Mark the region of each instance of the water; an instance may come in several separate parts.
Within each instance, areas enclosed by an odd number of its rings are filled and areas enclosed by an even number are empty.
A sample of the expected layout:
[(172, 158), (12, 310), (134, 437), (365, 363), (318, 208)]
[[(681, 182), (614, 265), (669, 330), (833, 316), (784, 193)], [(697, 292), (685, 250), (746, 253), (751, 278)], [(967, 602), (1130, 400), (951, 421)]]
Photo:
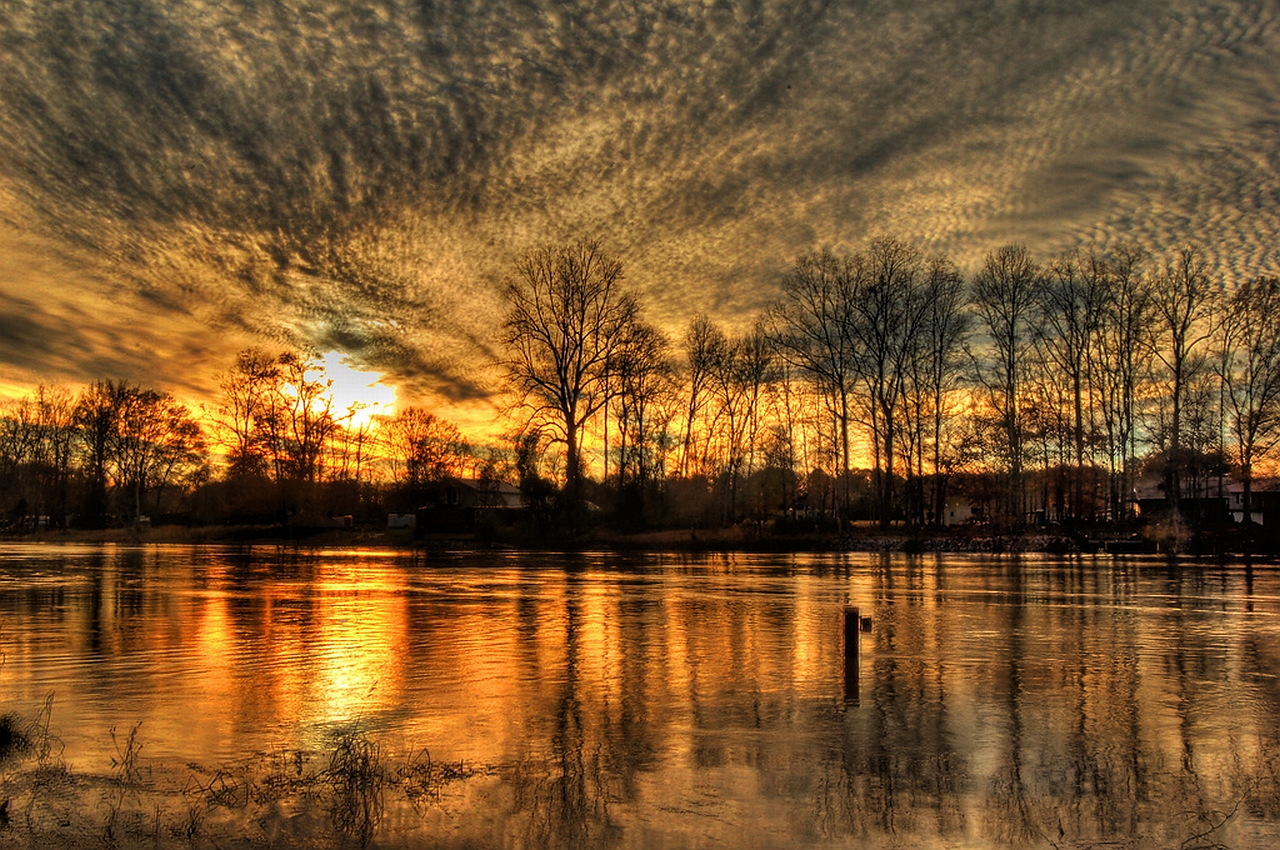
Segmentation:
[[(871, 556), (409, 554), (386, 551), (11, 546), (0, 549), (0, 711), (32, 717), (52, 692), (51, 726), (67, 776), (83, 778), (57, 800), (28, 789), (30, 764), (0, 768), (0, 795), (55, 811), (41, 829), (98, 829), (132, 805), (136, 843), (175, 841), (185, 816), (209, 839), (263, 843), (345, 840), (377, 846), (504, 847), (1190, 847), (1271, 848), (1280, 838), (1280, 575), (1264, 568), (1092, 559)], [(319, 780), (337, 741), (354, 734), (374, 744), (387, 783), (368, 830), (354, 833), (335, 821), (334, 786)], [(848, 676), (841, 618), (852, 604), (873, 621)], [(131, 796), (110, 797), (133, 728), (140, 746)], [(404, 767), (426, 763), (456, 766), (414, 791)]]

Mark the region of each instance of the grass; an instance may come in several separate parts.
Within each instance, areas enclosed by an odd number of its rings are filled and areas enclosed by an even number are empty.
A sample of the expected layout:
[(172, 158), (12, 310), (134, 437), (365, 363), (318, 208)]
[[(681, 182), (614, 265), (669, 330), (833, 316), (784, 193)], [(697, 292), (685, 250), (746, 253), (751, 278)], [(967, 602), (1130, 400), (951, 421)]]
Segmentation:
[(117, 736), (115, 727), (111, 727), (109, 731), (116, 753), (111, 762), (116, 771), (116, 780), (122, 783), (136, 783), (142, 779), (139, 764), (139, 757), (142, 746), (138, 739), (138, 733), (142, 724), (140, 720), (130, 728), (122, 746)]
[(426, 749), (411, 750), (404, 758), (386, 759), (378, 741), (358, 727), (334, 736), (329, 747), (319, 752), (283, 750), (275, 754), (260, 754), (247, 762), (214, 768), (160, 763), (144, 759), (140, 721), (121, 734), (115, 727), (108, 730), (113, 749), (109, 769), (71, 771), (63, 760), (63, 743), (51, 726), (54, 703), (51, 692), (33, 719), (14, 713), (0, 716), (0, 751), (6, 761), (0, 776), (0, 846), (32, 846), (186, 848), (237, 846), (276, 846), (293, 842), (306, 847), (370, 845), (391, 812), (406, 808), (424, 814), (425, 808), (440, 804), (442, 788), (480, 773), (459, 762), (435, 762)]
[(343, 733), (339, 736), (323, 776), (331, 788), (333, 796), (329, 811), (335, 827), (342, 833), (357, 838), (363, 847), (368, 844), (384, 814), (384, 799), (383, 790), (388, 778), (381, 764), (380, 747), (359, 731)]

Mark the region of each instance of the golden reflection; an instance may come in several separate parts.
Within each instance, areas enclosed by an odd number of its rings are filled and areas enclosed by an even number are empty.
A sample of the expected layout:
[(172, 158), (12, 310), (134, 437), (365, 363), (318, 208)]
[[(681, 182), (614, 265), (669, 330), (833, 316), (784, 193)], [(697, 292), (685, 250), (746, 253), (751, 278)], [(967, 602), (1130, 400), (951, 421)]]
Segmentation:
[[(55, 683), (73, 765), (102, 772), (113, 754), (105, 731), (141, 722), (149, 756), (218, 765), (258, 752), (330, 748), (334, 732), (354, 730), (378, 744), (391, 772), (409, 750), (429, 749), (434, 763), (465, 764), (473, 771), (418, 809), (407, 805), (388, 819), (433, 846), (630, 846), (764, 843), (934, 847), (1117, 844), (1141, 849), (1185, 844), (1196, 824), (1168, 814), (1240, 810), (1212, 839), (1224, 847), (1261, 848), (1252, 836), (1277, 832), (1280, 697), (1271, 685), (1280, 667), (1277, 576), (1257, 575), (1242, 603), (1242, 581), (1228, 570), (1210, 582), (1099, 565), (848, 558), (778, 570), (751, 559), (656, 563), (631, 573), (590, 559), (556, 568), (535, 557), (410, 566), (393, 558), (282, 555), (236, 561), (167, 552), (162, 558), (114, 557), (47, 575), (62, 588), (0, 584), (0, 697), (30, 699)], [(874, 620), (862, 637), (861, 698), (851, 703), (842, 695), (841, 616), (850, 603)]]
[(382, 573), (376, 580), (355, 576), (348, 565), (323, 565), (311, 587), (315, 602), (314, 629), (302, 635), (304, 656), (302, 667), (310, 676), (297, 689), (307, 697), (300, 711), (304, 720), (335, 724), (347, 723), (397, 708), (403, 703), (404, 682), (403, 661), (407, 653), (407, 606), (402, 583)]

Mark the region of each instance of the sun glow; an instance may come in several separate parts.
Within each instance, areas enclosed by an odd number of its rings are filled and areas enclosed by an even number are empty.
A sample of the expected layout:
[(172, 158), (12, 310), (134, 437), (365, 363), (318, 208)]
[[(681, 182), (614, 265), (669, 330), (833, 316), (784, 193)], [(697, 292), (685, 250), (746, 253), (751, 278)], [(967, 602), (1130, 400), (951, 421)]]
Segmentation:
[(330, 388), (333, 398), (333, 410), (336, 417), (342, 419), (348, 426), (357, 428), (370, 423), (374, 416), (392, 414), (396, 399), (396, 389), (384, 383), (381, 373), (358, 370), (349, 365), (347, 356), (332, 350), (323, 356), (322, 361), (327, 378), (332, 382)]

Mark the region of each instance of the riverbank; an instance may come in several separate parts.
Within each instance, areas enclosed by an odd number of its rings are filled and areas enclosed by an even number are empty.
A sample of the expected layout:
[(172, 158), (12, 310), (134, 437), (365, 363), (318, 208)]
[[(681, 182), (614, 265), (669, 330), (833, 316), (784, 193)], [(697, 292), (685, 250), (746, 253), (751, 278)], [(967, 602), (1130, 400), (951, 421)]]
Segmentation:
[(1147, 555), (1172, 555), (1202, 557), (1280, 557), (1280, 540), (1255, 528), (1251, 534), (1239, 529), (1216, 529), (1193, 535), (1184, 530), (1176, 534), (1158, 525), (1136, 530), (1099, 529), (1072, 533), (1050, 530), (1034, 530), (1018, 533), (997, 533), (986, 527), (908, 530), (859, 527), (844, 535), (818, 532), (780, 534), (756, 525), (742, 524), (734, 527), (707, 529), (663, 529), (625, 533), (598, 525), (574, 536), (492, 532), (415, 535), (412, 529), (257, 526), (163, 526), (152, 528), (43, 530), (7, 535), (0, 540), (28, 543), (144, 545), (235, 545), (322, 548), (383, 548), (413, 550), (584, 550), (790, 553), (794, 552), (1003, 553)]

